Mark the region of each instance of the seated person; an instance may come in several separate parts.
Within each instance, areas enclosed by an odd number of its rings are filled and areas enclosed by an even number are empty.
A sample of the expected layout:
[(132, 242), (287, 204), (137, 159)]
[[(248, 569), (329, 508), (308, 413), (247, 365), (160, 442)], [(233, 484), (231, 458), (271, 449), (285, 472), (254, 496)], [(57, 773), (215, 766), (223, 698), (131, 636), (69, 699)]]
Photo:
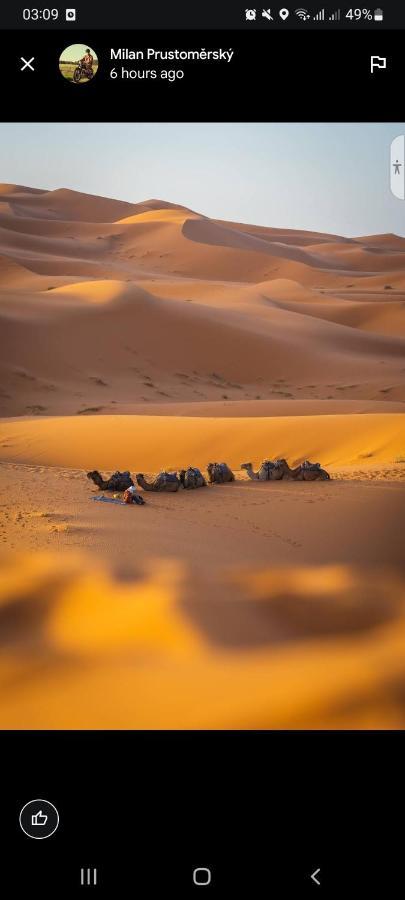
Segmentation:
[(86, 52), (82, 59), (80, 61), (83, 65), (88, 71), (93, 72), (93, 66), (94, 58), (90, 50), (90, 48), (86, 48)]

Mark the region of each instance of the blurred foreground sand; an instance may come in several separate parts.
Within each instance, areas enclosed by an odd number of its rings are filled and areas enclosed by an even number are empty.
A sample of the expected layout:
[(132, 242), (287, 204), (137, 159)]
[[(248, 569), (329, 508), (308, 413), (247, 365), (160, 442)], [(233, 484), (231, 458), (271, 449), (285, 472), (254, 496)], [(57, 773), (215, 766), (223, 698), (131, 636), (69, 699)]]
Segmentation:
[(2, 728), (404, 728), (405, 722), (405, 579), (393, 570), (364, 570), (343, 565), (292, 569), (236, 569), (218, 581), (217, 591), (183, 563), (157, 559), (148, 561), (137, 581), (127, 582), (113, 578), (104, 565), (79, 555), (43, 553), (6, 560), (1, 602), (3, 652), (0, 667)]

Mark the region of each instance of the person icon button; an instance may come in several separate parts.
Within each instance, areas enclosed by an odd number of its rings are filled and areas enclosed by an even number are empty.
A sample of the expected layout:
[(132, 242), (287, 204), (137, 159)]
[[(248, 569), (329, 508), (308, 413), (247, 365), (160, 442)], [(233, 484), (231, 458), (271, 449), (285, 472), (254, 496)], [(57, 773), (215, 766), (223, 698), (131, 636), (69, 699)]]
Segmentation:
[(405, 135), (399, 135), (391, 142), (390, 169), (390, 183), (391, 191), (396, 198), (401, 200), (405, 200)]
[(19, 818), (20, 826), (22, 830), (28, 837), (39, 840), (47, 838), (55, 833), (59, 825), (59, 814), (56, 808), (51, 802), (41, 799), (38, 799), (27, 802), (21, 810)]

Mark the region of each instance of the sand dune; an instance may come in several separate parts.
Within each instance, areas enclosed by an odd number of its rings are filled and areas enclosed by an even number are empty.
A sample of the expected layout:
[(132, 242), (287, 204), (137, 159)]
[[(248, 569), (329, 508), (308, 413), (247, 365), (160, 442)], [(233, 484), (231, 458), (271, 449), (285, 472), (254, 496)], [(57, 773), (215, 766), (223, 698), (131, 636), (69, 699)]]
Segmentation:
[(364, 271), (394, 271), (399, 268), (403, 271), (405, 247), (405, 239), (397, 238), (402, 244), (394, 250), (389, 249), (385, 243), (378, 247), (356, 242), (350, 244), (346, 242), (342, 243), (335, 242), (332, 246), (328, 244), (312, 245), (311, 250), (319, 259), (319, 265), (324, 258), (331, 267), (333, 259), (337, 268), (343, 268), (360, 273)]
[(405, 238), (392, 233), (371, 235), (357, 238), (356, 243), (363, 244), (369, 247), (383, 248), (385, 250), (399, 251), (404, 252)]
[(19, 196), (32, 195), (36, 195), (38, 196), (49, 192), (44, 190), (31, 187), (5, 183), (0, 183), (0, 195), (4, 199), (8, 197), (15, 198)]
[(352, 328), (356, 328), (382, 335), (405, 336), (405, 294), (401, 292), (390, 294), (390, 300), (379, 303), (346, 299), (342, 302), (336, 301), (333, 297), (329, 297), (327, 307), (321, 298), (312, 298), (308, 304), (300, 297), (299, 307), (297, 311), (297, 301), (291, 297), (287, 300), (278, 300), (279, 304), (285, 309), (347, 326)]
[(111, 221), (132, 213), (136, 209), (136, 205), (124, 202), (64, 189), (45, 191), (25, 188), (18, 186), (1, 185), (0, 192), (3, 200), (8, 200), (16, 216), (33, 215), (38, 218), (58, 219), (93, 222)]
[[(31, 297), (33, 292), (44, 290), (48, 287), (49, 279), (40, 275), (35, 274), (22, 264), (22, 262), (17, 262), (9, 257), (0, 255), (0, 288), (3, 296), (3, 289), (6, 293), (11, 289), (18, 292), (18, 296), (23, 292), (28, 291)], [(62, 282), (66, 283), (64, 277)]]
[[(105, 401), (134, 401), (165, 398), (175, 400), (240, 398), (241, 392), (253, 399), (273, 396), (338, 398), (341, 390), (358, 399), (405, 399), (403, 380), (405, 341), (401, 336), (367, 331), (321, 317), (315, 308), (308, 316), (299, 303), (295, 310), (262, 304), (263, 295), (237, 299), (232, 307), (228, 294), (219, 291), (215, 305), (185, 299), (184, 287), (179, 284), (176, 298), (160, 297), (158, 282), (153, 291), (137, 284), (107, 279), (61, 286), (44, 292), (3, 291), (1, 316), (2, 352), (1, 368), (3, 388), (10, 400), (2, 406), (3, 414), (24, 414), (26, 405), (39, 404), (47, 409), (49, 398), (53, 403), (52, 411), (65, 412), (66, 396), (78, 395), (86, 406), (104, 405)], [(96, 379), (108, 388), (108, 396), (93, 393)], [(52, 398), (43, 391), (43, 382), (54, 385)]]
[[(115, 225), (123, 225), (148, 223), (152, 224), (161, 223), (171, 223), (183, 226), (186, 221), (200, 218), (197, 214), (183, 207), (167, 204), (161, 208), (159, 201), (155, 201), (156, 205), (150, 208), (148, 203), (139, 205), (137, 213), (122, 219), (116, 221)], [(146, 206), (144, 212), (139, 207)]]
[(247, 460), (257, 463), (266, 458), (286, 457), (294, 465), (306, 458), (320, 459), (324, 465), (333, 466), (351, 464), (363, 459), (373, 462), (392, 462), (405, 452), (405, 414), (380, 414), (309, 416), (301, 417), (249, 418), (247, 428), (243, 418), (188, 418), (168, 416), (129, 416), (65, 417), (2, 420), (0, 427), (0, 459), (34, 464), (71, 466), (75, 468), (129, 469), (133, 471), (155, 471), (165, 467), (178, 468), (191, 463), (203, 467), (212, 459), (225, 459), (234, 467)]

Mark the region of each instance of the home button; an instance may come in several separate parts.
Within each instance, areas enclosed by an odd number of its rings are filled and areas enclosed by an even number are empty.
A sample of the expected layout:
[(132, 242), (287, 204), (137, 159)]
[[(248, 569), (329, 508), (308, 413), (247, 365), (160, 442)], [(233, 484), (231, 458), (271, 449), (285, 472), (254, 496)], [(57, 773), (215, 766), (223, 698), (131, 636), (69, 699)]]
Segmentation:
[(198, 867), (193, 870), (193, 883), (197, 886), (208, 886), (211, 882), (212, 878), (211, 869), (204, 867)]

